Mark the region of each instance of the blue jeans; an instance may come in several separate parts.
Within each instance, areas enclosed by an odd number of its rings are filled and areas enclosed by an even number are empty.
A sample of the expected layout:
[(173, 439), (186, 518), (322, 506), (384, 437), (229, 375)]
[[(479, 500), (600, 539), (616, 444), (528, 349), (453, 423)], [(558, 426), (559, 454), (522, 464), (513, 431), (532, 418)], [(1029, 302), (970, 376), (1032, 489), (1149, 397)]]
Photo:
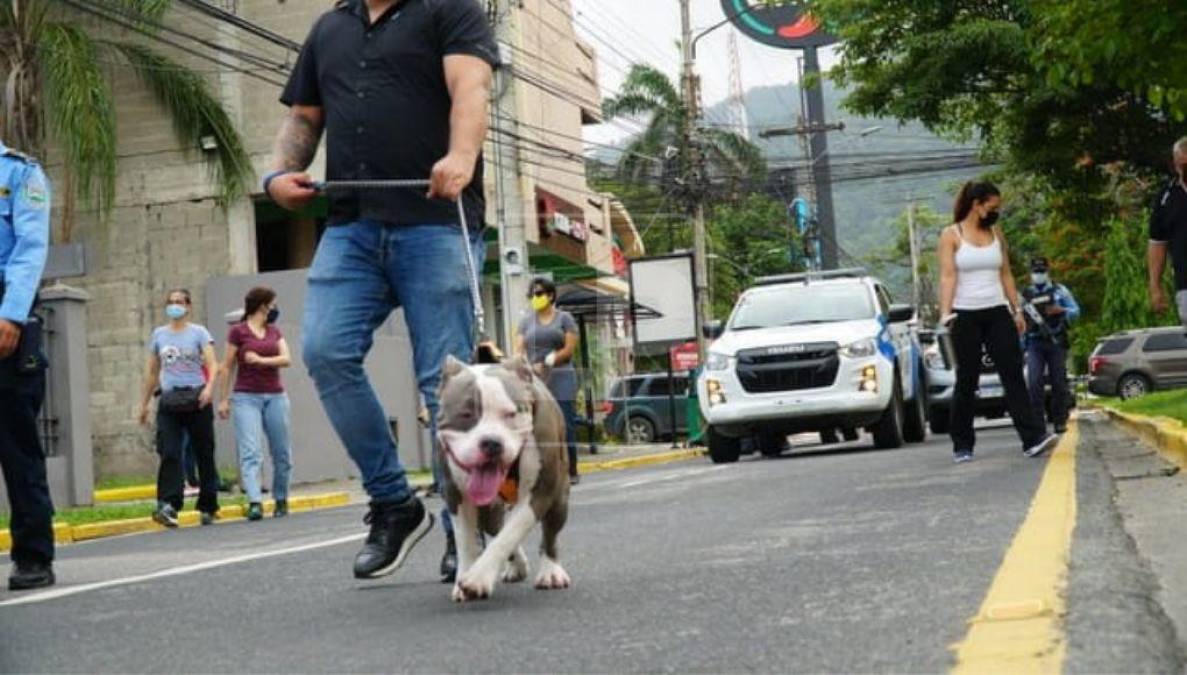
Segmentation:
[(558, 402), (564, 417), (565, 427), (565, 434), (569, 464), (568, 471), (570, 476), (574, 476), (578, 474), (578, 463), (576, 439), (577, 416), (576, 409), (576, 402), (572, 400)]
[(250, 503), (262, 503), (261, 472), (263, 457), (263, 440), (267, 438), (273, 466), (273, 498), (277, 500), (287, 500), (292, 465), (289, 430), (290, 426), (290, 401), (286, 393), (260, 394), (236, 392), (231, 397), (231, 409), (237, 444), (241, 479)]
[[(435, 427), (438, 406), (437, 389), (445, 356), (449, 355), (468, 362), (473, 349), (473, 307), (460, 227), (447, 225), (393, 225), (366, 219), (327, 229), (318, 247), (310, 272), (303, 328), (303, 355), (331, 424), (359, 469), (365, 489), (373, 502), (404, 502), (412, 496), (385, 413), (364, 371), (363, 362), (373, 343), (373, 333), (395, 309), (402, 308), (411, 339), (416, 380)], [(480, 271), (484, 253), (481, 231), (472, 228), (470, 245)]]

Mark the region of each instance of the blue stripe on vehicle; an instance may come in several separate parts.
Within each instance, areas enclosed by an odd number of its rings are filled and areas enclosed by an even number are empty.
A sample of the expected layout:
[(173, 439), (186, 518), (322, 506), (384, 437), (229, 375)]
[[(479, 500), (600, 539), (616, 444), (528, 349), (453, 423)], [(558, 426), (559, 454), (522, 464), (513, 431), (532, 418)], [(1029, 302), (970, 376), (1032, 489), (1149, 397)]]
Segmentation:
[(897, 354), (896, 348), (890, 338), (889, 322), (887, 316), (880, 316), (878, 320), (882, 327), (877, 337), (878, 348), (883, 357), (884, 357), (893, 364)]

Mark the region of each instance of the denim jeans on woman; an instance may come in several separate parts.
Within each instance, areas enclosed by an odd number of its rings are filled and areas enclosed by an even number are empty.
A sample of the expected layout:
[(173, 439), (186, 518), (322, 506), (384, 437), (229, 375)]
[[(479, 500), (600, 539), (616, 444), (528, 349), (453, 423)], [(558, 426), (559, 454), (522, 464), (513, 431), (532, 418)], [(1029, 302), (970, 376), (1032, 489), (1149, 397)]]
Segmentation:
[(250, 503), (262, 503), (261, 473), (263, 458), (263, 442), (267, 440), (273, 467), (273, 480), (272, 495), (275, 500), (287, 500), (292, 466), (290, 440), (290, 401), (286, 393), (274, 393), (264, 394), (236, 392), (231, 396), (231, 409), (239, 457), (240, 477)]
[[(331, 423), (361, 473), (363, 485), (373, 502), (403, 503), (412, 496), (385, 413), (362, 365), (373, 343), (373, 335), (395, 309), (402, 308), (412, 344), (416, 381), (433, 421), (438, 409), (437, 390), (445, 357), (449, 355), (468, 362), (473, 349), (473, 308), (460, 227), (453, 225), (397, 225), (367, 219), (326, 229), (310, 270), (303, 328), (303, 356)], [(471, 228), (469, 244), (479, 270), (483, 261), (484, 247), (480, 229)]]
[(576, 476), (578, 472), (577, 437), (577, 421), (576, 402), (572, 400), (559, 400), (558, 403), (563, 415), (565, 424), (565, 439), (569, 465), (568, 470), (570, 476)]

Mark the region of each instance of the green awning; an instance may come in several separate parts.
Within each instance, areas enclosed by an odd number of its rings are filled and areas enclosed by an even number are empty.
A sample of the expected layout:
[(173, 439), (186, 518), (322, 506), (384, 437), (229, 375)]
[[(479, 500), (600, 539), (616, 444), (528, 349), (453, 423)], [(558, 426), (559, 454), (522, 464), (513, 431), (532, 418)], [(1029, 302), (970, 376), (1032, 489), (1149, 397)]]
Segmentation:
[[(555, 253), (537, 251), (530, 255), (531, 273), (536, 274), (551, 273), (553, 280), (558, 283), (593, 279), (615, 275), (599, 271), (594, 267), (572, 261)], [(488, 279), (496, 280), (500, 278), (500, 265), (497, 256), (488, 256), (483, 271), (483, 276)]]

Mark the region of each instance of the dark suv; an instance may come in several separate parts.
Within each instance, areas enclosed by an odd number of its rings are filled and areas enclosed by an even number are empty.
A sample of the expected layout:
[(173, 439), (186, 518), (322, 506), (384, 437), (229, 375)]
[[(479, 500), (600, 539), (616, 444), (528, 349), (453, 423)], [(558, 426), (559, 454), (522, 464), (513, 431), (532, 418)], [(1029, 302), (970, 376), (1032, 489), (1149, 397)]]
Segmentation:
[(1089, 391), (1096, 395), (1120, 397), (1124, 399), (1136, 398), (1155, 390), (1187, 387), (1187, 336), (1182, 325), (1120, 332), (1101, 339), (1092, 353), (1089, 363)]
[[(686, 409), (688, 397), (689, 379), (687, 371), (674, 374), (670, 387), (668, 376), (665, 372), (634, 375), (619, 380), (612, 386), (609, 398), (602, 403), (602, 411), (606, 414), (605, 425), (607, 432), (630, 443), (648, 443), (686, 433)], [(674, 393), (675, 434), (674, 434), (669, 403), (669, 391)]]

